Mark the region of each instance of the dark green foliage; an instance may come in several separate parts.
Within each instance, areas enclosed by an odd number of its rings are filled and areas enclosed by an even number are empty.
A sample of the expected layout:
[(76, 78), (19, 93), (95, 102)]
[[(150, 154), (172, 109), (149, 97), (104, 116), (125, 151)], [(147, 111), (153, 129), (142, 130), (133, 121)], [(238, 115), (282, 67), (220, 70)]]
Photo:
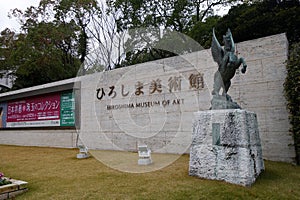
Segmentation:
[(11, 184), (12, 182), (8, 180), (4, 179), (0, 179), (0, 186), (7, 185), (7, 184)]
[(57, 26), (52, 23), (40, 23), (33, 27), (29, 28), (26, 37), (20, 38), (16, 41), (17, 45), (16, 51), (13, 52), (12, 57), (17, 67), (15, 74), (17, 78), (13, 87), (13, 89), (18, 89), (47, 83), (69, 78), (76, 76), (77, 71), (80, 65), (79, 59), (76, 58), (74, 54), (72, 54), (72, 49), (77, 49), (72, 45), (74, 42), (75, 34), (70, 27), (66, 25), (62, 26)]
[(119, 65), (116, 66), (116, 68), (119, 68), (137, 64), (146, 62), (160, 59), (170, 57), (175, 56), (177, 55), (172, 52), (171, 52), (164, 50), (153, 48), (145, 48), (141, 50), (137, 50), (136, 52), (128, 52), (127, 51), (125, 60)]
[(10, 56), (12, 53), (16, 48), (16, 44), (14, 41), (14, 39), (16, 36), (15, 32), (14, 32), (7, 28), (0, 33), (0, 43), (2, 47), (1, 49), (0, 47), (0, 58), (1, 56), (0, 63), (0, 69), (3, 70), (12, 70), (13, 66), (13, 62), (10, 58)]
[(217, 16), (213, 16), (208, 18), (204, 22), (198, 21), (200, 22), (196, 23), (188, 33), (189, 36), (198, 42), (199, 42), (202, 47), (206, 48), (210, 48), (211, 44), (212, 33), (212, 29), (216, 26), (221, 17)]
[(290, 51), (289, 59), (287, 65), (287, 75), (286, 80), (284, 85), (285, 89), (285, 94), (288, 101), (288, 105), (287, 106), (289, 110), (290, 114), (290, 122), (292, 126), (291, 131), (294, 137), (295, 147), (296, 152), (297, 156), (296, 158), (297, 164), (300, 164), (300, 42), (291, 46)]
[(233, 34), (236, 43), (237, 42), (244, 41), (258, 38), (281, 33), (287, 33), (287, 36), (290, 43), (292, 43), (300, 41), (300, 14), (300, 4), (298, 3), (290, 4), (282, 2), (278, 3), (274, 0), (270, 0), (251, 4), (244, 4), (236, 6), (231, 8), (228, 14), (219, 20), (216, 26), (216, 30), (221, 33), (226, 31), (229, 26)]
[[(290, 43), (299, 42), (300, 40), (300, 6), (299, 1), (282, 1), (279, 3), (275, 0), (269, 0), (250, 4), (247, 3), (235, 6), (231, 8), (228, 14), (221, 18), (216, 16), (209, 17), (203, 22), (196, 23), (187, 34), (190, 36), (206, 48), (210, 48), (212, 29), (215, 26), (216, 32), (225, 33), (229, 27), (234, 37), (235, 42), (239, 42), (258, 38), (281, 33), (286, 33)], [(220, 38), (217, 38), (222, 42), (222, 35), (218, 34)]]
[[(125, 60), (116, 68), (122, 67), (136, 64), (151, 61), (178, 55), (182, 55), (188, 53), (202, 50), (203, 48), (195, 41), (186, 35), (178, 32), (168, 31), (164, 31), (164, 36), (160, 37), (158, 29), (147, 28), (149, 29), (143, 29), (133, 30), (131, 34), (131, 39), (127, 40), (125, 44), (127, 48)], [(145, 48), (136, 48), (136, 44), (143, 45)]]

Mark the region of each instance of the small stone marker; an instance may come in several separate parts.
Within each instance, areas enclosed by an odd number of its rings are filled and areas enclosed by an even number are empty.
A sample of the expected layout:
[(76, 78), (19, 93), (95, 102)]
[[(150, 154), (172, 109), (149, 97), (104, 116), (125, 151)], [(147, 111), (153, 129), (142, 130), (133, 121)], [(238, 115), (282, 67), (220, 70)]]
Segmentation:
[(147, 145), (139, 145), (138, 148), (138, 154), (139, 156), (138, 165), (148, 165), (152, 163), (151, 155), (151, 151), (152, 150), (148, 149)]
[(77, 157), (79, 159), (88, 158), (89, 157), (88, 152), (88, 148), (84, 145), (80, 145), (78, 146), (79, 150), (79, 154), (78, 152)]

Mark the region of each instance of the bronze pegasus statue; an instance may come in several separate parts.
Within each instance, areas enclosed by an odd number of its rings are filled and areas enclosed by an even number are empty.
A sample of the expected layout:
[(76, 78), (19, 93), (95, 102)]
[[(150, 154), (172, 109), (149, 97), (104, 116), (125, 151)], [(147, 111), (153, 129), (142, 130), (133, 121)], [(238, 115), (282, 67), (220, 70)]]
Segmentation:
[(236, 70), (241, 66), (239, 65), (243, 64), (243, 68), (241, 70), (241, 72), (245, 74), (247, 66), (243, 58), (238, 58), (235, 54), (235, 46), (232, 35), (232, 34), (229, 28), (226, 34), (227, 35), (223, 35), (224, 45), (224, 49), (222, 48), (215, 35), (215, 32), (213, 28), (213, 31), (212, 42), (211, 49), (213, 59), (218, 65), (218, 71), (215, 73), (214, 78), (214, 84), (213, 88), (212, 95), (219, 95), (220, 90), (221, 88), (223, 89), (222, 96), (226, 97), (227, 100), (231, 101), (231, 98), (227, 93), (231, 84), (231, 80), (234, 76), (236, 72)]

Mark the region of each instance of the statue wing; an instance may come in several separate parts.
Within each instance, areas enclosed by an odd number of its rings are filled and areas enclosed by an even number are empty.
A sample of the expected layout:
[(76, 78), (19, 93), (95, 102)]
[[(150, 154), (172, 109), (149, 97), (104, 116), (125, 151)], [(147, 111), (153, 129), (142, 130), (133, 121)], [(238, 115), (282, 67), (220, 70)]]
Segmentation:
[(218, 66), (221, 66), (224, 55), (224, 51), (221, 46), (215, 35), (215, 32), (213, 28), (213, 32), (212, 41), (211, 50), (213, 58), (214, 61), (218, 63)]
[(231, 45), (231, 52), (235, 52), (235, 46), (232, 34), (229, 28), (228, 27), (228, 32), (227, 30), (229, 37), (230, 35)]

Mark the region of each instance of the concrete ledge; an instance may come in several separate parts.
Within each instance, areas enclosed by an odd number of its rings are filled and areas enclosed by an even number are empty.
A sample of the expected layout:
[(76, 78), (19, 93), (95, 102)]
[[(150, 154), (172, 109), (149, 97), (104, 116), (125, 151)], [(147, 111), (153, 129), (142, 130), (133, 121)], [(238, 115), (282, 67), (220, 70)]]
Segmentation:
[(0, 200), (1, 200), (16, 198), (14, 197), (25, 192), (28, 190), (27, 187), (27, 182), (19, 180), (10, 179), (10, 181), (13, 183), (2, 186), (0, 186)]

